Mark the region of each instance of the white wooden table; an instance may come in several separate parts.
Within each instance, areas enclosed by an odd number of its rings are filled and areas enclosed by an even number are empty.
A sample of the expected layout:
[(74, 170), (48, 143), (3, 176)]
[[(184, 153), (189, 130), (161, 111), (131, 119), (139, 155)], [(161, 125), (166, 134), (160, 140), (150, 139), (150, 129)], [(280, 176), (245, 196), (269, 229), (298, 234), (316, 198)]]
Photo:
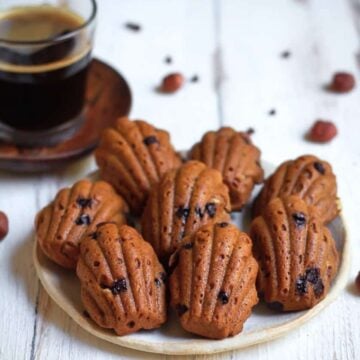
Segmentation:
[[(349, 228), (352, 245), (353, 264), (348, 286), (338, 299), (317, 317), (301, 328), (278, 340), (244, 350), (215, 355), (213, 359), (360, 359), (360, 298), (353, 285), (353, 280), (360, 267), (360, 237), (358, 228), (360, 216), (360, 193), (359, 189), (360, 169), (360, 86), (350, 94), (334, 95), (322, 90), (334, 71), (347, 70), (355, 73), (360, 85), (360, 0), (115, 0), (100, 0), (95, 54), (121, 71), (127, 78), (132, 88), (134, 99), (131, 117), (145, 119), (171, 132), (174, 144), (179, 149), (187, 149), (206, 131), (226, 124), (240, 129), (255, 128), (254, 141), (262, 150), (264, 159), (276, 164), (304, 153), (313, 153), (331, 162), (338, 176), (339, 190)], [(0, 245), (0, 359), (155, 359), (155, 355), (124, 349), (97, 339), (79, 328), (48, 296), (39, 283), (31, 259), (33, 240), (33, 219), (36, 212), (52, 198), (58, 188), (83, 176), (95, 168), (93, 157), (88, 157), (64, 170), (49, 174), (20, 176), (4, 172), (0, 173), (0, 208), (10, 216), (10, 234)], [(316, 118), (332, 119), (339, 127), (339, 135), (331, 144), (319, 145), (304, 142), (303, 135)], [(153, 91), (163, 75), (177, 69), (188, 77), (199, 74), (199, 83), (189, 83), (177, 94), (170, 96), (160, 95)], [(137, 21), (144, 27), (140, 33), (133, 33), (123, 28), (126, 21)], [(164, 59), (169, 54), (173, 59), (173, 65), (165, 64)], [(291, 56), (285, 59), (280, 56), (283, 51), (289, 51)], [(277, 109), (274, 117), (267, 113), (272, 109)], [(162, 359), (175, 357), (158, 356)]]

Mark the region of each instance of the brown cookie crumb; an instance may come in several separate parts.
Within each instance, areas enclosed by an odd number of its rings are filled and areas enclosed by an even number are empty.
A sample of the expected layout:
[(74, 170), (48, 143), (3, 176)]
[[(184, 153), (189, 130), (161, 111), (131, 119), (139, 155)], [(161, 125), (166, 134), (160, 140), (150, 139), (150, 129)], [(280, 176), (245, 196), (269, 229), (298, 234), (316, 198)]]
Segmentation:
[(277, 115), (276, 114), (276, 109), (273, 108), (269, 110), (268, 114), (271, 116)]
[(173, 60), (171, 56), (166, 56), (164, 60), (165, 63), (168, 64), (172, 64)]
[(286, 59), (290, 58), (291, 54), (292, 53), (288, 50), (286, 50), (281, 53), (281, 57), (284, 59)]
[(190, 82), (195, 83), (199, 81), (199, 76), (198, 75), (194, 75), (190, 78)]
[(127, 22), (126, 24), (125, 22), (125, 27), (129, 30), (133, 31), (134, 32), (138, 32), (142, 30), (141, 25), (137, 23), (131, 22)]

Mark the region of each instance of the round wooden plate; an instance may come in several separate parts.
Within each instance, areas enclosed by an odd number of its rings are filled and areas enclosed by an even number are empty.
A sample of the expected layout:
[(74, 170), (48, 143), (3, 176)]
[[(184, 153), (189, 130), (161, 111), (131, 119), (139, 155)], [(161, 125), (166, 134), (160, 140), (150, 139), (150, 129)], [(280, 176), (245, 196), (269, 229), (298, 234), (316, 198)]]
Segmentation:
[[(74, 272), (67, 271), (50, 261), (42, 252), (35, 241), (33, 253), (33, 259), (38, 276), (45, 289), (53, 300), (76, 322), (83, 328), (97, 337), (118, 345), (138, 350), (155, 353), (178, 355), (203, 354), (209, 354), (243, 348), (256, 344), (268, 341), (286, 334), (291, 330), (300, 326), (315, 316), (338, 296), (346, 284), (350, 267), (350, 260), (349, 241), (347, 237), (344, 219), (339, 215), (329, 226), (334, 237), (340, 256), (340, 265), (338, 273), (326, 298), (313, 308), (306, 311), (287, 313), (277, 313), (269, 309), (261, 302), (254, 308), (252, 314), (245, 324), (242, 332), (236, 336), (222, 340), (212, 340), (201, 338), (183, 331), (173, 313), (170, 314), (168, 322), (159, 329), (148, 331), (143, 331), (122, 337), (118, 336), (112, 331), (100, 328), (90, 319), (83, 315), (83, 308), (80, 298), (80, 284)], [(250, 216), (249, 207), (242, 213), (234, 213), (232, 217), (235, 224), (245, 231), (248, 229)], [(266, 176), (274, 170), (274, 166), (263, 162)]]

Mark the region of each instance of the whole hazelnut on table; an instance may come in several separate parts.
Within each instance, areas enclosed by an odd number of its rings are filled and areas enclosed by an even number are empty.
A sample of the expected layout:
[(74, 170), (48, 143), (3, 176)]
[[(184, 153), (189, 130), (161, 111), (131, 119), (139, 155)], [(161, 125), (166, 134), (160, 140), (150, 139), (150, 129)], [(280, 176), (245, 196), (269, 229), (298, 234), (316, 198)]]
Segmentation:
[(337, 134), (337, 130), (336, 126), (332, 121), (317, 120), (313, 125), (309, 131), (307, 135), (307, 139), (310, 141), (320, 143), (325, 143), (331, 141)]
[(1, 211), (0, 212), (0, 240), (3, 240), (7, 234), (8, 232), (8, 219), (5, 213)]
[(329, 87), (331, 91), (338, 93), (343, 93), (350, 92), (355, 86), (355, 79), (353, 75), (349, 73), (343, 72), (338, 72), (333, 75), (332, 81)]
[(173, 93), (179, 90), (182, 86), (184, 82), (184, 76), (180, 73), (172, 73), (163, 78), (162, 83), (160, 87), (160, 91), (164, 93)]

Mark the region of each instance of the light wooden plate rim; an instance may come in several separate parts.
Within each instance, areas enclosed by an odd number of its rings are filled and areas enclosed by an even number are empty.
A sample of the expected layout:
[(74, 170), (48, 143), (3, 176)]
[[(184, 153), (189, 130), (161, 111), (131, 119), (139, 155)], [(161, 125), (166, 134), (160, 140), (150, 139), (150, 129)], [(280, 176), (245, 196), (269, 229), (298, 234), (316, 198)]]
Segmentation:
[(81, 327), (93, 335), (97, 337), (117, 345), (141, 351), (153, 353), (173, 355), (189, 355), (210, 354), (246, 348), (261, 343), (269, 341), (282, 336), (299, 327), (311, 319), (336, 299), (346, 285), (350, 269), (350, 245), (348, 228), (342, 214), (340, 217), (344, 237), (339, 270), (330, 290), (326, 297), (313, 308), (303, 312), (297, 318), (286, 321), (280, 324), (266, 327), (262, 329), (253, 330), (245, 333), (241, 333), (233, 337), (222, 340), (214, 340), (199, 338), (191, 339), (180, 343), (175, 341), (145, 341), (131, 336), (133, 335), (122, 336), (118, 336), (98, 327), (95, 323), (88, 321), (71, 303), (67, 302), (60, 289), (46, 279), (46, 271), (40, 262), (38, 254), (41, 250), (37, 245), (37, 241), (35, 240), (33, 251), (33, 260), (37, 274), (45, 290), (57, 305), (61, 308)]

